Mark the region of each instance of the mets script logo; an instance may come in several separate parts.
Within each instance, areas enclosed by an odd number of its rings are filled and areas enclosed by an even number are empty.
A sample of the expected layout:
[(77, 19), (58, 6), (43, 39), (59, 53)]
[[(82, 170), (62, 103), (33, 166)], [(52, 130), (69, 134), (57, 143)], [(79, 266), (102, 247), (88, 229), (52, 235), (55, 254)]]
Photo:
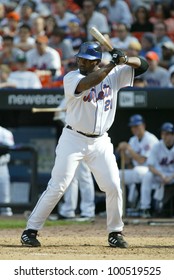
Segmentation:
[(83, 101), (86, 102), (90, 102), (92, 101), (96, 103), (96, 102), (100, 100), (104, 100), (105, 105), (104, 110), (106, 111), (110, 109), (112, 109), (112, 99), (110, 98), (108, 99), (107, 97), (111, 97), (112, 92), (110, 86), (105, 84), (104, 83), (102, 90), (98, 93), (97, 93), (95, 88), (92, 88), (87, 96), (84, 96)]
[(160, 165), (167, 166), (173, 164), (174, 164), (174, 159), (170, 159), (170, 160), (166, 157), (164, 158), (162, 158), (160, 162)]

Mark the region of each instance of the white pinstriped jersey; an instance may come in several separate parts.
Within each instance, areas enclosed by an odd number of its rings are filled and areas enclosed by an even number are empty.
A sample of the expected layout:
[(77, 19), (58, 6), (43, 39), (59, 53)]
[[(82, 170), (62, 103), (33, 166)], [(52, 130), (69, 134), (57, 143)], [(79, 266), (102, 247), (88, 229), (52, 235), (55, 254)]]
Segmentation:
[(151, 165), (155, 167), (156, 169), (165, 173), (169, 173), (174, 174), (174, 146), (170, 149), (167, 148), (163, 141), (164, 140), (160, 140), (153, 148), (147, 161), (148, 165)]
[[(147, 131), (146, 130), (143, 137), (140, 141), (137, 136), (132, 136), (129, 141), (129, 143), (133, 150), (140, 155), (144, 157), (148, 158), (151, 150), (154, 144), (158, 143), (158, 141), (159, 141), (155, 135)], [(140, 165), (137, 161), (133, 160), (133, 165), (136, 166)], [(146, 162), (141, 165), (146, 166), (147, 164), (147, 162)]]
[(102, 134), (108, 130), (111, 126), (114, 120), (116, 110), (117, 98), (117, 94), (120, 88), (128, 86), (132, 86), (133, 82), (134, 74), (134, 69), (126, 65), (121, 65), (112, 69), (105, 79), (99, 84), (92, 88), (88, 90), (84, 91), (77, 95), (75, 95), (75, 91), (78, 84), (80, 80), (84, 78), (84, 75), (80, 74), (79, 70), (72, 71), (65, 75), (64, 80), (64, 86), (67, 109), (66, 118), (66, 123), (71, 126), (76, 130), (86, 133), (91, 134)]

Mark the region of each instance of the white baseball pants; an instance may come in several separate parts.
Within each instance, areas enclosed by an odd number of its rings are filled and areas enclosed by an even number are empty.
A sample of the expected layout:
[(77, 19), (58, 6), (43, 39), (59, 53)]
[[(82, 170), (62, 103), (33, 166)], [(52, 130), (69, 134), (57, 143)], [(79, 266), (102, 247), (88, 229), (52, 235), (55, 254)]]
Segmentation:
[(100, 189), (106, 193), (107, 228), (107, 232), (119, 232), (123, 230), (122, 211), (122, 191), (120, 187), (120, 182), (118, 169), (115, 157), (113, 153), (113, 146), (106, 132), (102, 137), (92, 138), (84, 136), (75, 131), (64, 128), (58, 144), (56, 148), (56, 154), (55, 163), (51, 174), (51, 178), (48, 183), (47, 189), (44, 191), (30, 216), (26, 228), (38, 230), (42, 228), (46, 219), (62, 196), (72, 180), (79, 162), (84, 159), (93, 174)]
[[(152, 190), (155, 190), (154, 197), (156, 200), (161, 201), (162, 201), (164, 194), (164, 186), (159, 176), (154, 175), (152, 172), (148, 171), (144, 177), (142, 183), (141, 187), (140, 206), (141, 209), (150, 209), (151, 207), (151, 200)], [(171, 176), (172, 174), (165, 173), (166, 176)], [(174, 181), (174, 180), (170, 182), (171, 185)], [(164, 175), (164, 172), (163, 173)]]
[(119, 170), (120, 180), (122, 180), (123, 172), (124, 172), (124, 182), (126, 186), (127, 184), (128, 190), (128, 201), (130, 202), (134, 202), (135, 199), (136, 201), (137, 195), (136, 188), (136, 184), (141, 183), (144, 176), (148, 171), (148, 167), (146, 166), (137, 166), (131, 169), (126, 169), (123, 171), (121, 170)]
[[(0, 202), (3, 203), (9, 203), (11, 199), (10, 190), (10, 178), (8, 166), (9, 165), (5, 164), (1, 166), (0, 167)], [(12, 213), (10, 207), (1, 207), (1, 213), (8, 213), (8, 212)]]

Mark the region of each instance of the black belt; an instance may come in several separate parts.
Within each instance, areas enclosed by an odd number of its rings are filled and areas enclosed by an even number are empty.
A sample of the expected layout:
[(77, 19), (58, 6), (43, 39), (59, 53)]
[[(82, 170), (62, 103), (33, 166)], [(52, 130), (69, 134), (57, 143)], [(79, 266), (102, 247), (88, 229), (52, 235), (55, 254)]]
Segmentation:
[[(77, 132), (78, 132), (78, 133), (83, 135), (87, 137), (94, 138), (96, 138), (101, 136), (103, 135), (101, 135), (87, 134), (80, 131), (79, 131), (73, 130)], [(65, 127), (69, 129), (72, 130), (74, 129), (69, 125), (68, 125)]]

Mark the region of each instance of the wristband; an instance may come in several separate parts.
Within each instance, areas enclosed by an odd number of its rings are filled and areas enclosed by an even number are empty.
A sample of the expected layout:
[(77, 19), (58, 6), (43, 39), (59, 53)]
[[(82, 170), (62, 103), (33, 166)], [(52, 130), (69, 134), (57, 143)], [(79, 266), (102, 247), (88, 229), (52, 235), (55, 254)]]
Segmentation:
[(127, 55), (125, 55), (124, 59), (125, 57), (125, 61), (124, 64), (127, 64), (129, 59)]
[(118, 65), (113, 61), (115, 60), (111, 60), (110, 63), (114, 64), (114, 66)]

